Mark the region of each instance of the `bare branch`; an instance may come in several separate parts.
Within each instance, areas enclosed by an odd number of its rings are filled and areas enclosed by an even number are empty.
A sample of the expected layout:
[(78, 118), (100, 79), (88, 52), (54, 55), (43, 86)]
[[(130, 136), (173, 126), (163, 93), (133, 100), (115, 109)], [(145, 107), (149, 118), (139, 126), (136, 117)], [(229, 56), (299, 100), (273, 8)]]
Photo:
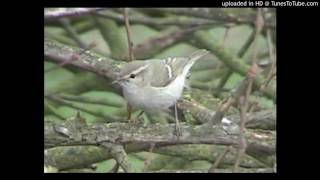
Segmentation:
[[(121, 63), (120, 61), (116, 61), (110, 58), (103, 57), (97, 54), (93, 53), (89, 51), (85, 51), (85, 53), (84, 53), (79, 56), (77, 61), (72, 61), (67, 63), (74, 66), (85, 70), (88, 71), (96, 73), (104, 77), (115, 79), (117, 76), (118, 71), (119, 73), (119, 66)], [(44, 54), (48, 59), (53, 61), (57, 63), (62, 63), (68, 61), (70, 61), (71, 57), (78, 53), (84, 51), (79, 48), (75, 47), (70, 47), (62, 44), (58, 42), (45, 37), (44, 46)]]
[(271, 32), (268, 28), (267, 33), (267, 37), (269, 57), (271, 62), (271, 67), (270, 65), (269, 71), (267, 75), (267, 77), (264, 83), (261, 85), (260, 90), (263, 91), (265, 90), (266, 86), (268, 86), (269, 82), (271, 82), (271, 81), (276, 75), (276, 59), (272, 42), (271, 37)]
[[(251, 67), (247, 65), (243, 59), (236, 57), (230, 52), (226, 49), (222, 47), (217, 42), (214, 38), (213, 40), (212, 37), (209, 32), (203, 31), (197, 31), (194, 36), (197, 42), (199, 47), (204, 48), (209, 50), (214, 54), (227, 66), (233, 71), (243, 76), (245, 76)], [(275, 99), (276, 95), (276, 91), (274, 87), (272, 86), (268, 86), (262, 93), (267, 97), (273, 99)], [(254, 87), (256, 88), (260, 88), (260, 87), (265, 81), (264, 77), (260, 75), (258, 75), (254, 80)]]
[[(69, 146), (82, 145), (81, 147), (92, 145), (96, 146), (102, 143), (107, 142), (125, 145), (125, 152), (135, 152), (143, 150), (148, 150), (154, 143), (156, 148), (172, 145), (187, 144), (208, 144), (229, 145), (238, 146), (237, 139), (238, 134), (226, 134), (223, 126), (218, 125), (208, 129), (201, 126), (190, 127), (192, 126), (181, 125), (184, 137), (180, 137), (180, 141), (177, 141), (172, 132), (174, 131), (174, 125), (161, 125), (159, 124), (146, 127), (138, 126), (129, 126), (125, 123), (96, 124), (96, 125), (87, 126), (73, 119), (69, 119), (64, 123), (45, 123), (45, 147), (50, 148), (60, 146)], [(258, 154), (259, 158), (269, 156), (275, 153), (275, 142), (273, 142), (275, 138), (274, 134), (267, 134), (264, 132), (256, 132), (249, 130), (247, 133), (249, 138), (248, 153), (253, 154)], [(49, 163), (59, 169), (77, 168), (82, 167), (87, 163), (89, 164), (113, 157), (106, 152), (93, 147), (94, 150), (85, 151), (80, 157), (83, 157), (89, 156), (83, 160), (64, 161), (62, 164), (57, 164), (55, 160)], [(51, 158), (57, 158), (61, 159), (61, 155), (65, 154), (70, 157), (66, 148), (65, 152), (57, 152), (56, 156)], [(180, 150), (178, 154), (183, 154)]]
[(128, 8), (124, 8), (123, 10), (123, 14), (125, 21), (125, 27), (127, 35), (128, 44), (129, 54), (129, 61), (133, 61), (134, 60), (133, 47), (133, 43), (131, 37), (131, 33), (129, 21), (128, 12)]
[(224, 151), (224, 152), (220, 154), (220, 155), (213, 165), (209, 168), (208, 172), (210, 173), (214, 173), (216, 170), (216, 169), (225, 156), (230, 150), (231, 146), (228, 146)]
[(258, 52), (257, 43), (258, 36), (259, 36), (264, 24), (264, 20), (261, 13), (261, 9), (259, 8), (258, 7), (256, 21), (255, 25), (256, 25), (255, 35), (253, 43), (253, 51), (252, 64), (250, 69), (247, 75), (246, 79), (248, 82), (248, 84), (246, 88), (245, 94), (241, 96), (238, 100), (240, 107), (240, 130), (239, 141), (238, 156), (236, 161), (234, 165), (233, 171), (236, 172), (238, 171), (239, 165), (242, 157), (246, 150), (247, 146), (246, 139), (244, 135), (245, 127), (245, 123), (247, 120), (247, 113), (249, 102), (249, 97), (251, 93), (253, 80), (256, 76), (257, 66), (256, 62), (257, 60), (257, 56)]
[(108, 9), (106, 8), (46, 8), (44, 11), (44, 19), (47, 20), (53, 20), (65, 17), (67, 17), (82, 16), (87, 15), (93, 12), (95, 12), (101, 10)]
[[(180, 26), (183, 28), (187, 27), (198, 26), (207, 25), (228, 27), (232, 25), (230, 24), (221, 22), (217, 22), (213, 20), (197, 18), (190, 17), (188, 18), (182, 17), (176, 16), (178, 17), (170, 17), (160, 18), (150, 17), (142, 15), (131, 15), (130, 18), (130, 22), (133, 24), (143, 24), (152, 27), (156, 29), (163, 29), (164, 26)], [(97, 12), (96, 15), (107, 18), (112, 19), (118, 22), (124, 23), (125, 19), (119, 14), (109, 11), (105, 12)]]
[(139, 44), (137, 44), (133, 50), (137, 58), (142, 59), (150, 58), (156, 54), (186, 39), (190, 37), (190, 35), (198, 30), (207, 28), (210, 26), (196, 26), (194, 27), (189, 27), (185, 29), (181, 29), (173, 28), (169, 30), (165, 33), (159, 36), (153, 37), (150, 38)]
[(60, 22), (67, 33), (73, 40), (74, 38), (74, 40), (79, 46), (80, 47), (84, 49), (87, 48), (87, 45), (82, 41), (77, 33), (72, 27), (70, 23), (69, 19), (65, 18), (61, 18), (60, 20), (59, 18), (59, 22)]
[[(240, 58), (242, 58), (249, 48), (253, 41), (255, 36), (255, 31), (253, 31), (250, 35), (247, 40), (238, 52), (237, 55)], [(232, 69), (228, 69), (227, 72), (226, 71), (224, 75), (219, 82), (218, 86), (217, 87), (217, 91), (216, 89), (215, 94), (219, 95), (224, 86), (227, 82), (229, 78), (233, 73), (233, 71)]]
[(112, 143), (102, 143), (101, 146), (102, 146), (108, 150), (112, 156), (123, 170), (127, 173), (134, 172), (134, 171), (130, 162), (129, 161), (128, 156), (124, 149), (122, 145), (120, 145)]
[[(241, 168), (240, 170), (239, 168), (239, 173), (272, 173), (274, 172), (272, 168)], [(158, 171), (149, 171), (149, 173), (207, 173), (207, 171), (205, 170), (172, 170), (160, 170)], [(231, 173), (233, 172), (229, 169), (215, 169), (215, 173)]]
[[(246, 14), (241, 14), (237, 12), (229, 12), (222, 8), (153, 8), (151, 9), (145, 8), (141, 9), (137, 10), (143, 11), (152, 10), (150, 11), (157, 12), (170, 13), (178, 15), (182, 15), (186, 16), (202, 18), (213, 20), (220, 22), (226, 22), (238, 24), (247, 24), (254, 25), (255, 21), (255, 17), (254, 12), (253, 12)], [(267, 22), (265, 27), (271, 28), (275, 28), (275, 26), (274, 22)]]
[[(45, 147), (48, 148), (58, 146), (87, 145), (97, 145), (106, 142), (125, 144), (148, 144), (148, 146), (153, 143), (154, 143), (158, 146), (177, 144), (208, 144), (231, 145), (237, 146), (237, 133), (226, 133), (222, 125), (217, 125), (210, 128), (206, 128), (203, 126), (198, 126), (191, 128), (186, 125), (182, 125), (183, 135), (178, 142), (176, 138), (173, 134), (174, 129), (174, 125), (170, 124), (166, 125), (155, 124), (148, 127), (129, 127), (124, 123), (98, 124), (97, 125), (87, 126), (82, 125), (79, 127), (78, 122), (69, 120), (65, 123), (59, 124), (45, 124)], [(78, 127), (77, 130), (73, 127)]]

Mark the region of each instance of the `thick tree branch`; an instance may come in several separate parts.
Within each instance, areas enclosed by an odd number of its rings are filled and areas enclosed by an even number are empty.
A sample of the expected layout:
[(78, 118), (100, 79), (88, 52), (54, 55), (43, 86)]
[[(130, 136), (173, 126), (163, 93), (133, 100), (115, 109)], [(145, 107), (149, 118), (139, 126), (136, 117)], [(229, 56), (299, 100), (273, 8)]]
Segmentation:
[(93, 12), (95, 12), (101, 10), (108, 9), (106, 8), (46, 8), (44, 11), (44, 19), (47, 20), (53, 20), (65, 17), (70, 17), (87, 15)]
[[(118, 71), (119, 73), (119, 66), (121, 62), (114, 60), (110, 58), (103, 57), (89, 51), (85, 51), (87, 52), (81, 54), (76, 61), (72, 61), (67, 64), (69, 64), (82, 69), (92, 72), (96, 73), (104, 77), (115, 79), (117, 76)], [(58, 63), (63, 63), (61, 62), (69, 61), (72, 57), (77, 55), (82, 50), (79, 48), (66, 46), (58, 42), (45, 37), (44, 46), (44, 54), (48, 59)]]
[[(205, 138), (204, 139), (198, 138), (184, 138), (177, 142), (176, 137), (172, 134), (174, 127), (169, 125), (164, 127), (157, 125), (146, 128), (142, 128), (130, 127), (126, 124), (118, 124), (120, 123), (89, 126), (86, 126), (76, 120), (68, 120), (65, 124), (57, 124), (45, 123), (45, 148), (52, 148), (58, 146), (66, 146), (81, 145), (85, 146), (92, 145), (98, 146), (105, 143), (111, 143), (121, 145), (125, 145), (127, 153), (136, 150), (142, 150), (149, 147), (150, 145), (155, 143), (159, 146), (190, 143), (205, 143), (232, 144), (236, 142), (231, 139), (228, 139), (224, 137), (211, 139)], [(64, 169), (80, 167), (85, 164), (81, 161), (73, 161), (77, 165), (75, 166), (71, 163), (64, 163), (60, 164), (53, 160), (49, 160), (53, 157), (48, 157), (48, 164), (58, 167), (60, 169)], [(103, 159), (100, 159), (100, 161), (113, 155), (109, 154), (104, 154)], [(92, 159), (88, 162), (94, 163), (92, 161), (97, 159)], [(218, 133), (222, 133), (224, 132), (216, 130)], [(58, 156), (64, 153), (57, 153)]]
[[(188, 144), (212, 144), (237, 146), (237, 133), (230, 131), (228, 133), (224, 130), (224, 126), (218, 125), (211, 128), (204, 128), (204, 126), (200, 126), (192, 127), (184, 125), (182, 127), (183, 135), (178, 142), (172, 132), (174, 131), (174, 125), (161, 125), (157, 124), (149, 127), (131, 127), (124, 123), (99, 124), (97, 125), (87, 126), (81, 119), (80, 121), (75, 118), (62, 123), (55, 124), (49, 123), (45, 123), (45, 147), (47, 148), (51, 148), (59, 146), (73, 146), (77, 145), (88, 146), (99, 146), (104, 143), (112, 143), (118, 145), (124, 145), (126, 153), (141, 151), (149, 149), (152, 144), (155, 144), (155, 148), (171, 145)], [(249, 131), (247, 136), (249, 137), (248, 149), (249, 149), (248, 153), (257, 155), (260, 157), (264, 157), (269, 156), (275, 153), (275, 147), (273, 142), (275, 138), (274, 134), (269, 135), (264, 132)], [(88, 157), (84, 161), (76, 160), (59, 163), (52, 159), (60, 159), (63, 154), (67, 153), (71, 157), (67, 149), (65, 153), (61, 152), (54, 155), (47, 153), (48, 157), (48, 164), (58, 167), (58, 169), (79, 168), (92, 163), (101, 161), (112, 157), (113, 156), (96, 148), (97, 153), (92, 159), (89, 154), (93, 153), (92, 150), (83, 152), (84, 154), (80, 156), (78, 155), (75, 157)], [(46, 150), (50, 153), (50, 149)]]
[(121, 166), (124, 171), (128, 173), (133, 172), (133, 169), (131, 163), (129, 161), (128, 156), (124, 149), (122, 145), (106, 142), (107, 143), (102, 143), (101, 145), (106, 148), (119, 165), (120, 166)]
[[(237, 172), (242, 173), (272, 173), (274, 172), (272, 168), (252, 168), (248, 169), (246, 168), (242, 168)], [(149, 171), (149, 173), (207, 173), (207, 171), (205, 170), (161, 170), (157, 171)], [(228, 169), (215, 169), (215, 173), (232, 173), (232, 170)]]
[[(194, 100), (189, 98), (190, 99), (183, 99), (179, 100), (177, 104), (179, 109), (186, 111), (192, 114), (193, 117), (201, 124), (206, 123), (212, 121), (212, 125), (217, 124), (221, 121), (215, 121), (215, 118), (216, 112), (209, 109), (200, 104)], [(264, 110), (266, 111), (262, 111), (250, 114), (247, 119), (246, 123), (246, 127), (249, 128), (256, 129), (275, 130), (276, 126), (276, 110), (272, 111), (268, 110)], [(239, 123), (239, 116), (237, 115), (232, 115), (225, 118), (237, 124)]]
[[(90, 126), (84, 126), (74, 130), (74, 126), (78, 126), (77, 123), (69, 122), (66, 124), (46, 124), (45, 129), (45, 147), (48, 148), (58, 146), (85, 145), (98, 145), (106, 142), (124, 144), (146, 144), (155, 143), (158, 145), (189, 144), (208, 144), (231, 145), (237, 144), (235, 140), (236, 136), (235, 134), (229, 135), (219, 126), (214, 127), (206, 130), (197, 128), (193, 129), (186, 125), (182, 128), (185, 135), (181, 137), (179, 142), (173, 134), (174, 126), (169, 124), (167, 125), (160, 125), (158, 124), (147, 127), (130, 127), (125, 123), (120, 123), (102, 124)], [(206, 131), (210, 131), (212, 135), (208, 136)]]

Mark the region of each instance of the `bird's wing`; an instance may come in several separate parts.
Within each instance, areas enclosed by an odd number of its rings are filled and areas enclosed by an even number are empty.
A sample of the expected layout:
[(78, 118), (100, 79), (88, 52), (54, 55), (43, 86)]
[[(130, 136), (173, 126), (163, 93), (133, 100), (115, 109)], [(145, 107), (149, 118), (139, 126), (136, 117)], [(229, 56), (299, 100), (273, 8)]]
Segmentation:
[[(194, 52), (188, 56), (186, 57), (169, 57), (163, 60), (152, 60), (154, 64), (149, 69), (151, 77), (155, 77), (157, 78), (152, 78), (150, 82), (150, 85), (154, 87), (162, 87), (166, 86), (172, 82), (179, 74), (183, 73), (187, 74), (190, 68), (191, 68), (195, 61), (199, 59), (205, 55), (208, 54), (208, 50), (201, 49)], [(184, 68), (186, 67), (187, 69)]]
[(183, 69), (184, 65), (186, 64), (187, 60), (186, 58), (170, 58), (170, 57), (164, 60), (154, 60), (154, 64), (157, 64), (151, 67), (154, 67), (149, 69), (153, 72), (152, 73), (153, 77), (157, 77), (151, 80), (151, 84), (150, 85), (154, 87), (163, 87), (167, 85), (175, 79), (179, 73), (180, 69)]

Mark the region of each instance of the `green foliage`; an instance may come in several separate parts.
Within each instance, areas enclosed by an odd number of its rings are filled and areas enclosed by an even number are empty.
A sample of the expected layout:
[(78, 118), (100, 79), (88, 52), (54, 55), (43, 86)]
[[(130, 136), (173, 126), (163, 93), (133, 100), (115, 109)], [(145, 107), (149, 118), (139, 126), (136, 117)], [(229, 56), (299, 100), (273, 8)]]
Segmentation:
[(96, 46), (91, 50), (94, 52), (99, 53), (105, 55), (110, 55), (110, 48), (107, 42), (105, 41), (104, 41), (102, 36), (98, 29), (94, 29), (80, 34), (80, 38), (85, 42), (88, 44), (93, 43), (94, 43), (98, 46)]
[[(156, 31), (146, 26), (142, 25), (133, 25), (129, 28), (131, 28), (131, 33), (135, 35), (133, 36), (132, 37), (132, 41), (134, 45), (135, 45), (139, 44), (143, 42), (149, 38), (151, 38), (160, 34)], [(120, 32), (126, 40), (127, 36), (126, 38), (126, 32), (124, 27), (123, 25), (120, 29)]]
[[(51, 88), (64, 81), (67, 79), (74, 77), (74, 74), (71, 72), (65, 69), (61, 68), (57, 68), (44, 74), (44, 76), (45, 84), (44, 82), (45, 87), (45, 91), (46, 91)], [(47, 70), (50, 68), (56, 67), (57, 66), (51, 63), (45, 62), (45, 66), (44, 69)]]
[(186, 163), (186, 167), (185, 165), (184, 168), (186, 170), (208, 170), (212, 165), (213, 164), (207, 161), (201, 160), (196, 160), (194, 161), (189, 162), (191, 163)]
[(107, 160), (96, 164), (97, 166), (97, 168), (95, 172), (100, 173), (105, 173), (110, 171), (116, 163), (116, 161), (112, 159), (111, 160)]
[(136, 172), (143, 172), (144, 165), (144, 161), (141, 161), (143, 160), (137, 158), (137, 157), (130, 155), (128, 155), (129, 159), (132, 164), (133, 168), (135, 171)]
[(118, 94), (114, 93), (115, 92), (103, 91), (95, 91), (94, 90), (81, 94), (81, 96), (86, 97), (92, 98), (101, 99), (105, 100), (107, 102), (114, 103), (116, 105), (123, 106), (125, 103), (126, 102), (123, 97)]
[(164, 58), (177, 56), (178, 57), (183, 57), (191, 53), (192, 52), (194, 52), (195, 48), (192, 46), (188, 44), (184, 43), (179, 43), (171, 47), (156, 55), (155, 58), (160, 59)]

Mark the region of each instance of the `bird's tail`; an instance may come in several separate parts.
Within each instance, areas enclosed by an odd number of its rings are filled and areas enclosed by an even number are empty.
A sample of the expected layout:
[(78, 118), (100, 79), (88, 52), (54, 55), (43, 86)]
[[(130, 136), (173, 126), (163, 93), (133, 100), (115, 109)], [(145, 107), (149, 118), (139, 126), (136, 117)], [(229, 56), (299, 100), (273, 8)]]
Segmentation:
[(192, 66), (193, 66), (194, 63), (202, 57), (208, 54), (210, 52), (204, 49), (199, 49), (201, 50), (198, 50), (194, 52), (187, 57), (189, 59), (187, 63), (186, 68), (184, 68), (185, 73), (184, 71), (183, 73), (187, 74)]
[(201, 50), (198, 50), (194, 52), (190, 55), (187, 57), (191, 60), (189, 61), (195, 61), (208, 54), (210, 52), (204, 49), (199, 49)]

